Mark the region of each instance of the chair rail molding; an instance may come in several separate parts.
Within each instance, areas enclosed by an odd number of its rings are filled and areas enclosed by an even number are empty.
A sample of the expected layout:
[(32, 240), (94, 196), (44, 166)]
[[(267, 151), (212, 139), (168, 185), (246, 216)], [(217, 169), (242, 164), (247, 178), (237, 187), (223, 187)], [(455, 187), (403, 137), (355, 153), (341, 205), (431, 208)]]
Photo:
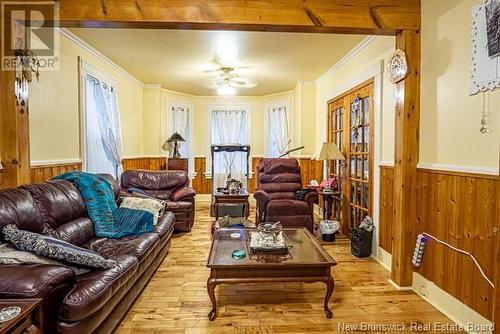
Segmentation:
[(499, 167), (491, 167), (473, 166), (453, 165), (449, 164), (427, 163), (421, 162), (417, 164), (417, 169), (426, 169), (446, 172), (446, 171), (466, 173), (482, 174), (495, 176), (499, 176)]

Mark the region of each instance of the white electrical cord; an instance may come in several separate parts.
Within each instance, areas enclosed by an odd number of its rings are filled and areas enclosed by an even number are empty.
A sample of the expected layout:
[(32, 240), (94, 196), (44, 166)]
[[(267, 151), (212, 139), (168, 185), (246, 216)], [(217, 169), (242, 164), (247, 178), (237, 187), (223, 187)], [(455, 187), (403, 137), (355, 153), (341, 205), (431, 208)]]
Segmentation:
[(470, 253), (466, 251), (457, 248), (433, 236), (425, 232), (424, 232), (420, 234), (430, 238), (460, 253), (467, 255), (472, 258), (475, 264), (478, 268), (481, 274), (490, 285), (494, 288), (495, 288), (494, 284), (493, 283), (487, 276), (479, 263), (474, 256)]

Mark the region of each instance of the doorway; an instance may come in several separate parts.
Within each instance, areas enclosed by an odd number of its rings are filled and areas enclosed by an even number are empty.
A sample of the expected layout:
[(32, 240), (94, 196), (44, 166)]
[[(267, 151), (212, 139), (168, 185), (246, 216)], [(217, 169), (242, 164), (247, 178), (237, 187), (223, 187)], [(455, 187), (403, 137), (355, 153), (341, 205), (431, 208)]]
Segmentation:
[(357, 227), (367, 215), (372, 216), (373, 204), (373, 110), (373, 98), (374, 80), (371, 79), (334, 98), (327, 103), (328, 110), (327, 117), (328, 141), (336, 144), (344, 155), (346, 161), (333, 161), (330, 165), (330, 175), (339, 181), (339, 191), (343, 195), (335, 199), (334, 207), (339, 208), (335, 216), (342, 224), (342, 230), (346, 235), (350, 235), (353, 228)]

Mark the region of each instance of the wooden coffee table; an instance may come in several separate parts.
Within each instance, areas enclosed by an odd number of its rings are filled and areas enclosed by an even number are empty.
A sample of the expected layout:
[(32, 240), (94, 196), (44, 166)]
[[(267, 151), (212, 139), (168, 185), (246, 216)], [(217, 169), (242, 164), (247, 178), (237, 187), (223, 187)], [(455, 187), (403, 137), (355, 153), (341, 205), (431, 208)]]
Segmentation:
[[(217, 315), (216, 301), (214, 292), (217, 285), (224, 284), (259, 283), (298, 282), (310, 283), (317, 282), (325, 282), (327, 287), (324, 302), (324, 311), (327, 318), (332, 318), (332, 313), (328, 306), (329, 300), (334, 289), (334, 280), (331, 274), (331, 267), (337, 263), (306, 229), (283, 229), (284, 232), (293, 246), (287, 255), (259, 253), (251, 253), (247, 241), (250, 230), (238, 229), (218, 229), (214, 236), (207, 264), (211, 271), (207, 283), (207, 289), (212, 305), (212, 309), (208, 316), (210, 320), (214, 320)], [(240, 248), (248, 254), (242, 259), (232, 259), (232, 251)], [(240, 237), (236, 240), (229, 236), (233, 233), (240, 233)]]

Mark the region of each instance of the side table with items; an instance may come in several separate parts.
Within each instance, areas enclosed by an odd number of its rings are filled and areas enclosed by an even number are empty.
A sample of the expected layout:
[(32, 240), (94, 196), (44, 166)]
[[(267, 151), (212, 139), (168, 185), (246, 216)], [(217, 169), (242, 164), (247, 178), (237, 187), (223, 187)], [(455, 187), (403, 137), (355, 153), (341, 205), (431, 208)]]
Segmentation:
[(341, 203), (341, 197), (342, 195), (340, 191), (336, 191), (326, 192), (321, 190), (317, 192), (323, 199), (324, 204), (323, 215), (323, 219), (328, 220), (334, 219), (340, 221)]
[[(248, 218), (250, 209), (249, 198), (249, 194), (247, 191), (235, 193), (230, 193), (214, 192), (214, 206), (215, 220), (217, 221), (219, 217), (224, 216), (243, 217)], [(223, 211), (227, 211), (228, 208), (230, 212), (223, 214), (222, 215)], [(230, 208), (234, 208), (236, 210), (231, 210)]]
[(14, 333), (31, 334), (41, 334), (39, 323), (40, 319), (39, 314), (39, 307), (42, 299), (2, 299), (0, 302), (0, 334)]

